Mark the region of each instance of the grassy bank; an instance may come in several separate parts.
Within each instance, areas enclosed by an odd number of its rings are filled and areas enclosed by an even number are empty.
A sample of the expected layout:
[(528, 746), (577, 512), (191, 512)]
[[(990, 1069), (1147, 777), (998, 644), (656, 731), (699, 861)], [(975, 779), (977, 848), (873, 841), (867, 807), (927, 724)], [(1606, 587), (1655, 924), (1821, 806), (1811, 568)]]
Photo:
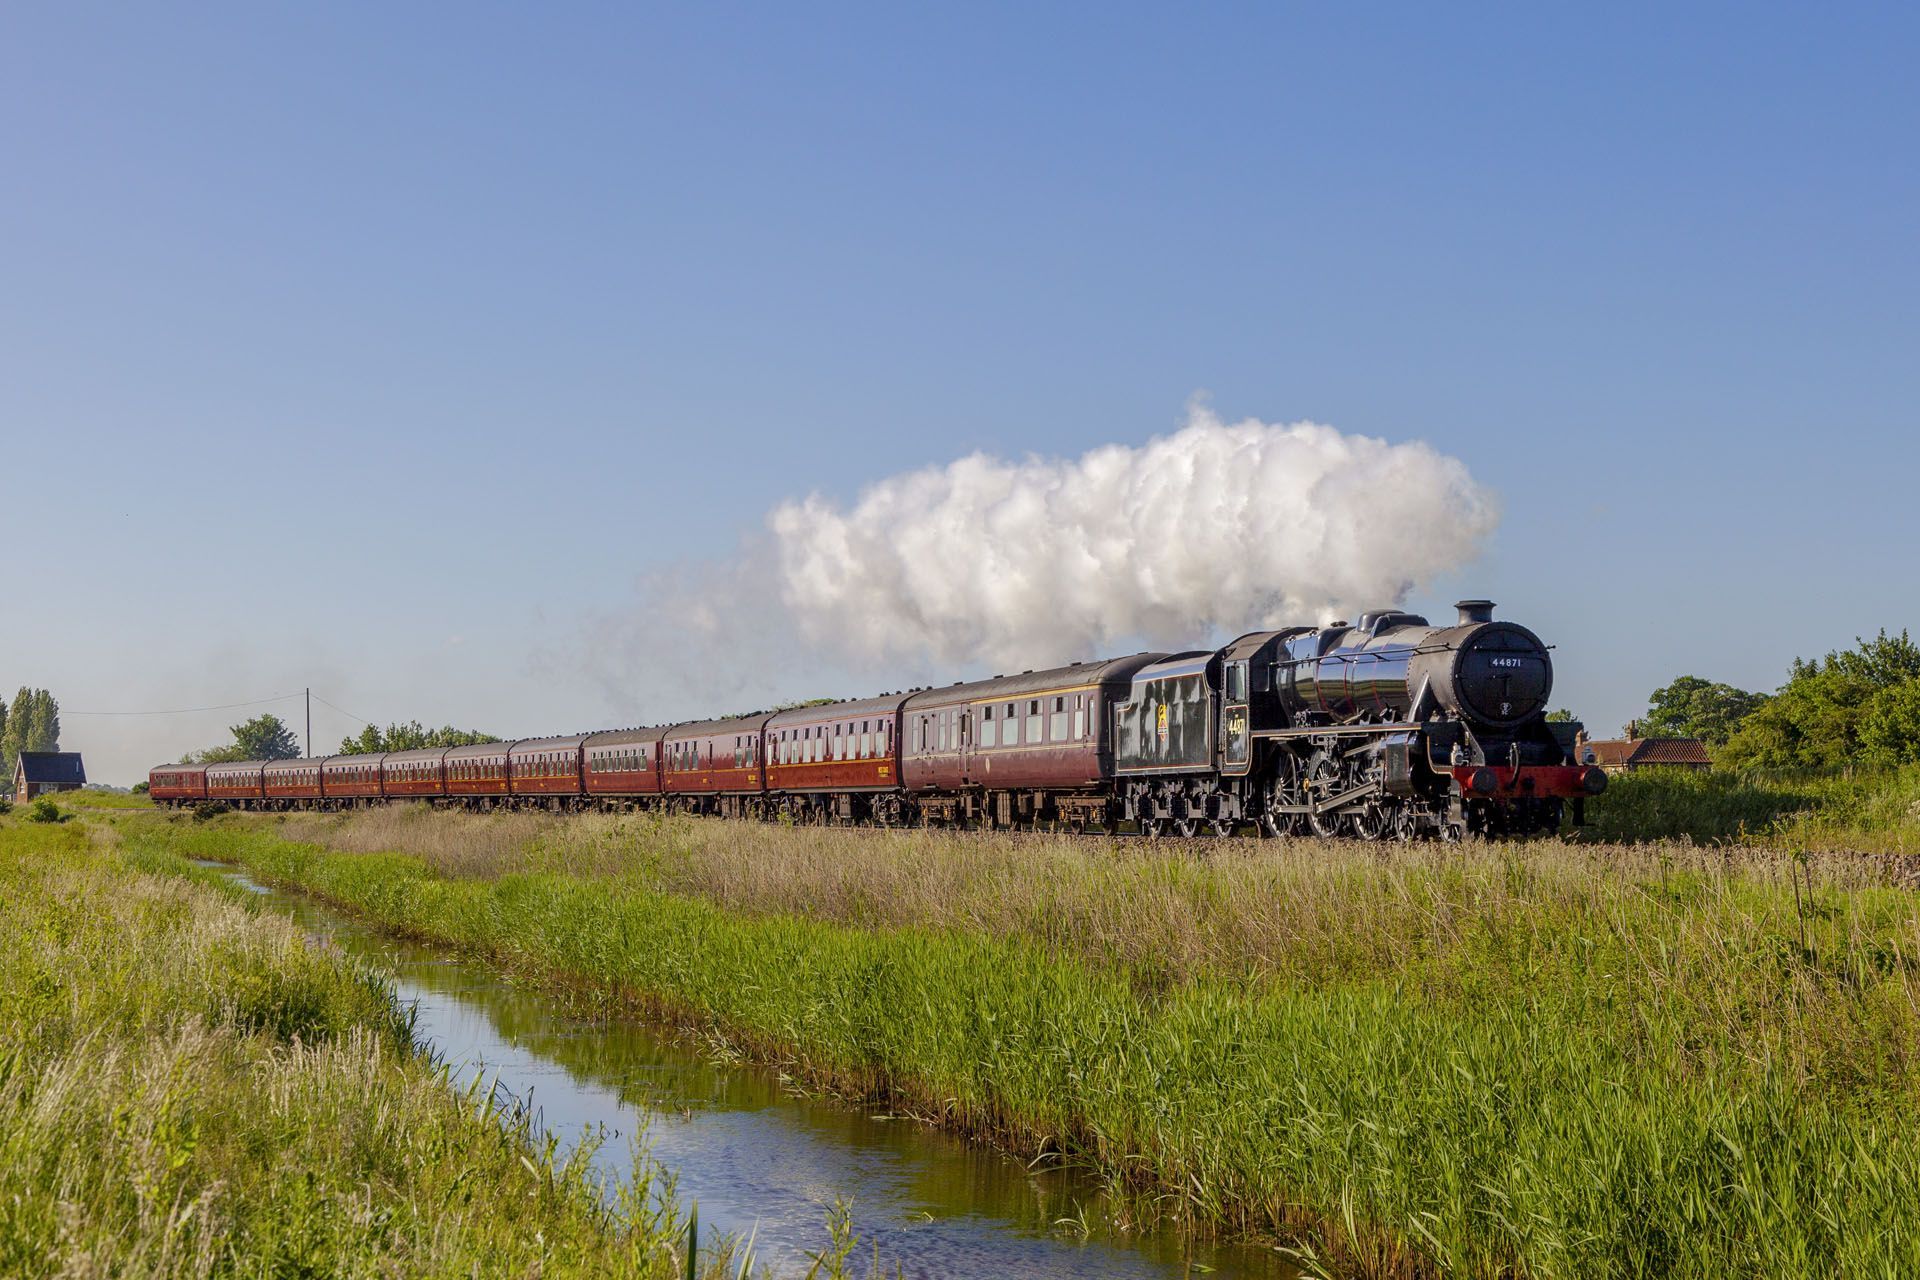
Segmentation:
[(1582, 837), (1607, 843), (1685, 839), (1703, 843), (1759, 844), (1792, 850), (1843, 851), (1920, 855), (1920, 767), (1848, 771), (1769, 774), (1724, 771), (1649, 770), (1615, 776), (1606, 794), (1589, 804), (1590, 825)]
[(157, 850), (122, 851), (111, 834), (81, 823), (35, 824), (0, 819), (0, 1276), (681, 1276), (673, 1251), (685, 1233), (670, 1199), (640, 1186), (610, 1205), (581, 1151), (563, 1159), (531, 1131), (528, 1118), (475, 1091), (460, 1095), (411, 1045), (407, 1021), (380, 977), (306, 942), (289, 922), (257, 912)]
[(697, 1022), (819, 1084), (883, 1096), (1033, 1152), (1066, 1150), (1140, 1193), (1137, 1202), (1205, 1224), (1271, 1233), (1362, 1274), (1695, 1275), (1905, 1274), (1920, 1269), (1920, 1137), (1911, 1121), (1920, 1087), (1920, 918), (1896, 860), (1827, 859), (1671, 845), (1622, 850), (1557, 844), (1397, 849), (1300, 843), (1215, 845), (1207, 861), (1140, 844), (806, 831), (636, 819), (491, 819), (419, 812), (272, 822), (123, 820), (136, 846), (227, 858), (323, 894), (388, 926), (468, 948), (508, 967)]

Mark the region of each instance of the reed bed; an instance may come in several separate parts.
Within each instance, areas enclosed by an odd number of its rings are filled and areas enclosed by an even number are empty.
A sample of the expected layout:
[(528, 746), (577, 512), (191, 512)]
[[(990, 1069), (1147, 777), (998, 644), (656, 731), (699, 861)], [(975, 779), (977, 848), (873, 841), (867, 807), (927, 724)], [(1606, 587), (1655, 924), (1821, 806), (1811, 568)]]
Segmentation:
[[(292, 923), (267, 915), (154, 850), (130, 856), (99, 828), (33, 825), (0, 819), (0, 1274), (10, 1278), (112, 1276), (683, 1276), (685, 1225), (668, 1181), (607, 1188), (591, 1173), (589, 1145), (561, 1157), (523, 1109), (477, 1088), (461, 1092), (411, 1044), (410, 1025), (381, 977), (305, 940)], [(701, 1258), (703, 1275), (735, 1274), (723, 1252)]]
[(1913, 1122), (1920, 1085), (1920, 916), (1902, 861), (1669, 844), (1628, 849), (1558, 844), (1392, 849), (1355, 845), (1216, 843), (1185, 850), (1137, 843), (794, 830), (631, 818), (489, 818), (423, 812), (277, 822), (123, 820), (141, 846), (227, 858), (350, 907), (387, 927), (467, 948), (512, 969), (689, 1021), (820, 1086), (880, 1098), (1016, 1147), (1085, 1161), (1134, 1193), (1133, 1204), (1194, 1226), (1278, 1236), (1330, 1273), (1560, 1276), (1893, 1275), (1920, 1273), (1920, 1134)]

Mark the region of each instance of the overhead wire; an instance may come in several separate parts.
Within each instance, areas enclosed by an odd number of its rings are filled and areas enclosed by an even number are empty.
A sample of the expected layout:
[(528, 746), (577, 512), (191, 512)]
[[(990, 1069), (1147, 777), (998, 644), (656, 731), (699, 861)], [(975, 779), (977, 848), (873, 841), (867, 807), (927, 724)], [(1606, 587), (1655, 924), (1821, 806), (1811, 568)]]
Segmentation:
[(62, 716), (151, 716), (188, 714), (261, 705), (303, 697), (300, 692), (281, 695), (276, 695), (268, 698), (197, 707), (154, 710), (126, 711), (100, 711), (59, 709)]

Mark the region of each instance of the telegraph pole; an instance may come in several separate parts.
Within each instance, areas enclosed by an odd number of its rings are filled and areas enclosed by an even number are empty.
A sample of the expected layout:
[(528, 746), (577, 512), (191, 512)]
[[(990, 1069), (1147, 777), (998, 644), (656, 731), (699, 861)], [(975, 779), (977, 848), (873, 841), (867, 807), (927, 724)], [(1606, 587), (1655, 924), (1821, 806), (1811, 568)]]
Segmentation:
[(305, 691), (306, 725), (306, 754), (308, 758), (312, 759), (311, 716), (311, 691), (309, 686)]

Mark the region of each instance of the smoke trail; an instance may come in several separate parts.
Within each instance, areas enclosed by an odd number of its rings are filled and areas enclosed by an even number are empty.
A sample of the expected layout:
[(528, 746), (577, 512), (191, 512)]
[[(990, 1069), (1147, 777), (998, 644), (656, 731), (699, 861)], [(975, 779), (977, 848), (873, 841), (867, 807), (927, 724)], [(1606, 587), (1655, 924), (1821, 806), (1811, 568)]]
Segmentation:
[(1183, 429), (1139, 447), (1107, 446), (1073, 460), (1031, 459), (1016, 463), (982, 455), (880, 481), (847, 509), (820, 494), (781, 505), (768, 515), (783, 605), (812, 645), (855, 661), (897, 659), (1032, 666), (1103, 652), (1121, 641), (1186, 646), (1217, 632), (1351, 615), (1361, 607), (1400, 603), (1415, 585), (1472, 560), (1498, 519), (1495, 499), (1458, 462), (1421, 443), (1393, 444), (1315, 424), (1224, 423), (1205, 407), (1194, 407)]
[[(1139, 647), (1187, 647), (1258, 626), (1320, 621), (1402, 601), (1415, 586), (1471, 560), (1497, 521), (1496, 501), (1457, 461), (1419, 443), (1393, 444), (1315, 424), (1226, 423), (1196, 407), (1181, 430), (1137, 447), (1107, 446), (1073, 459), (1004, 460), (981, 455), (880, 481), (846, 507), (820, 494), (778, 505), (730, 558), (659, 566), (641, 575), (632, 606), (589, 620), (572, 661), (614, 711), (638, 722), (702, 716), (821, 694), (852, 695), (987, 670), (1037, 667)], [(558, 655), (536, 655), (535, 667), (563, 665)]]

